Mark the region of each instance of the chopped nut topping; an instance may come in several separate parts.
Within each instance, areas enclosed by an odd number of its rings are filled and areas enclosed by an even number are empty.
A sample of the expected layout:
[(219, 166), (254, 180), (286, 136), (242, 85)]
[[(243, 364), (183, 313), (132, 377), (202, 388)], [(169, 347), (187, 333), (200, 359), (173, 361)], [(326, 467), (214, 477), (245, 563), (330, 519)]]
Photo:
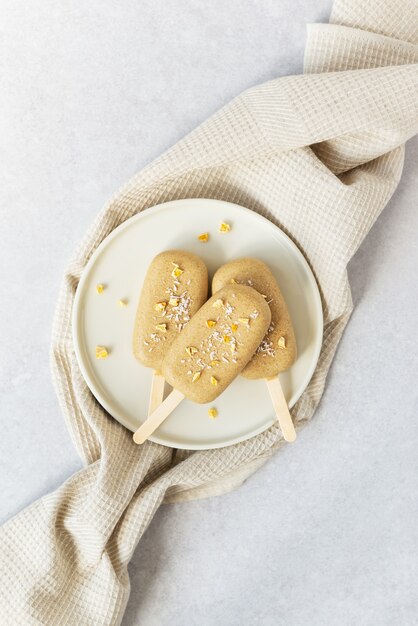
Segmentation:
[(172, 262), (172, 264), (174, 267), (174, 268), (171, 274), (173, 278), (178, 278), (183, 272), (183, 271), (176, 263)]
[(213, 376), (211, 376), (210, 381), (211, 384), (215, 386), (218, 384), (218, 380)]
[(186, 347), (186, 353), (190, 356), (192, 356), (198, 352), (197, 348), (193, 346), (189, 346), (191, 347)]
[(196, 382), (200, 377), (201, 376), (201, 372), (199, 371), (194, 373), (192, 378), (192, 382)]
[(164, 300), (163, 302), (159, 302), (154, 305), (154, 309), (158, 312), (162, 312), (165, 311), (167, 304)]
[(220, 299), (216, 299), (212, 306), (215, 308), (219, 308), (223, 307), (223, 301)]
[(102, 294), (105, 288), (106, 287), (102, 284), (100, 283), (96, 285), (96, 291), (98, 294)]
[(213, 367), (214, 367), (220, 364), (220, 361), (218, 360), (212, 360), (210, 364), (212, 368)]
[(249, 318), (239, 318), (239, 322), (247, 326), (249, 325), (249, 320), (250, 322)]
[(224, 343), (230, 343), (231, 341), (231, 337), (228, 335), (224, 335), (223, 338)]
[(263, 357), (269, 356), (270, 357), (274, 357), (275, 355), (275, 351), (273, 345), (273, 344), (269, 339), (265, 337), (257, 349), (256, 352), (257, 355), (261, 355)]
[(198, 236), (198, 240), (202, 242), (207, 242), (209, 238), (209, 233), (205, 232), (207, 233), (203, 233)]
[(236, 332), (238, 328), (238, 325), (236, 324), (232, 324), (231, 327), (232, 332)]
[(220, 224), (219, 231), (219, 232), (224, 233), (225, 233), (229, 232), (231, 228), (230, 224), (223, 222)]
[(218, 412), (216, 408), (212, 408), (208, 409), (208, 414), (211, 419), (214, 419), (218, 417)]
[(97, 359), (105, 359), (107, 358), (109, 354), (107, 348), (103, 346), (96, 346), (95, 355)]
[(206, 324), (208, 328), (211, 328), (215, 326), (217, 322), (214, 320), (209, 319), (209, 320), (206, 321)]
[(173, 322), (179, 333), (190, 320), (190, 306), (192, 301), (190, 295), (186, 289), (182, 293), (178, 293), (177, 288), (180, 284), (176, 278), (172, 287), (170, 287), (166, 290), (171, 308), (167, 308), (162, 314), (167, 318), (165, 319)]
[(238, 284), (236, 280), (233, 278), (231, 278), (230, 281), (231, 284)]
[(163, 323), (155, 325), (155, 328), (160, 331), (165, 333), (167, 330), (167, 324)]
[(118, 305), (121, 307), (127, 307), (128, 303), (127, 300), (123, 299), (119, 299), (118, 301)]
[(279, 348), (286, 348), (286, 341), (284, 336), (281, 336), (279, 339), (277, 344)]

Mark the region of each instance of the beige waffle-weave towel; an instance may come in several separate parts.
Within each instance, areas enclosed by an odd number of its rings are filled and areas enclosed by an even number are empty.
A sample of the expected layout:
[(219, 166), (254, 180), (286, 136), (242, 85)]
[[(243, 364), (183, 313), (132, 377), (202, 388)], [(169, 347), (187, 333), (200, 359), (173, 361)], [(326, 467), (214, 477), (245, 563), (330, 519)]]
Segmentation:
[(224, 493), (236, 487), (283, 445), (277, 426), (249, 441), (224, 449), (191, 453), (177, 452), (149, 443), (140, 449), (133, 444), (131, 434), (109, 417), (94, 400), (81, 377), (73, 351), (70, 323), (75, 290), (85, 263), (102, 239), (129, 216), (158, 203), (182, 197), (209, 197), (235, 202), (261, 213), (280, 225), (300, 247), (313, 269), (321, 289), (325, 318), (323, 350), (313, 380), (292, 412), (299, 429), (310, 420), (323, 393), (327, 372), (352, 308), (346, 266), (395, 189), (401, 175), (404, 154), (403, 143), (418, 130), (418, 18), (416, 0), (336, 0), (330, 25), (309, 25), (304, 75), (274, 80), (246, 91), (136, 176), (100, 214), (77, 251), (63, 280), (55, 321), (52, 350), (53, 375), (61, 406), (75, 445), (87, 466), (56, 491), (28, 507), (0, 529), (0, 620), (4, 626), (47, 625), (95, 626), (120, 624), (129, 594), (128, 562), (140, 538), (161, 502), (186, 500)]

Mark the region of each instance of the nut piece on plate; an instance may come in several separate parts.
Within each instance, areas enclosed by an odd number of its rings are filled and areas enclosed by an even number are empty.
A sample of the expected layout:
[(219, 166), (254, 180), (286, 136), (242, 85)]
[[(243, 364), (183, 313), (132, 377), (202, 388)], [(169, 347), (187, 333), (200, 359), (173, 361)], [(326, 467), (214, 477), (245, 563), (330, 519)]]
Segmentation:
[(95, 353), (96, 358), (99, 359), (106, 359), (109, 355), (109, 353), (106, 347), (104, 346), (96, 346)]

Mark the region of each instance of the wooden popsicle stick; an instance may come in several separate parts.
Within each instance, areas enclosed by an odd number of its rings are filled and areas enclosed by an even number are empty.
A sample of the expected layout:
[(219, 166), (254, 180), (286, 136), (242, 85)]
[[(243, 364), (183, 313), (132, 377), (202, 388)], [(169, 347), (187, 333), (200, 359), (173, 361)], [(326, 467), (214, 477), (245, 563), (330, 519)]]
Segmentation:
[(165, 380), (163, 376), (157, 371), (153, 371), (151, 386), (149, 401), (148, 412), (149, 417), (163, 401), (165, 384)]
[(286, 400), (280, 383), (279, 376), (269, 379), (265, 379), (270, 395), (275, 412), (277, 418), (285, 441), (292, 442), (296, 440), (296, 433)]
[(173, 388), (173, 390), (151, 415), (137, 430), (132, 437), (135, 443), (140, 444), (144, 443), (148, 438), (172, 412), (184, 398), (184, 395), (179, 391)]

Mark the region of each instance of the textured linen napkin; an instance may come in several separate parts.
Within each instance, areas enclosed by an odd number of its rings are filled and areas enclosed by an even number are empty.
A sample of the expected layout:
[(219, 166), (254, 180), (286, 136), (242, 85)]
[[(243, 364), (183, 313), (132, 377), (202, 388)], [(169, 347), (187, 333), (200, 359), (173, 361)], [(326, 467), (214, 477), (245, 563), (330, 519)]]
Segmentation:
[(310, 420), (321, 398), (328, 370), (352, 309), (346, 266), (395, 189), (401, 175), (404, 153), (403, 143), (418, 130), (418, 14), (415, 0), (336, 0), (330, 24), (309, 25), (304, 75), (277, 79), (244, 92), (135, 177), (100, 214), (77, 251), (64, 278), (55, 319), (52, 350), (53, 375), (60, 402), (74, 443), (86, 466), (57, 490), (25, 509), (0, 529), (0, 612), (2, 625), (113, 625), (121, 622), (130, 590), (127, 566), (140, 538), (161, 503), (188, 500), (224, 493), (238, 486), (280, 448), (283, 442), (278, 426), (250, 440), (224, 449), (198, 452), (176, 451), (149, 442), (140, 449), (132, 443), (132, 436), (98, 405), (83, 381), (74, 354), (71, 333), (71, 312), (77, 283), (85, 265), (95, 248), (115, 227), (134, 214), (160, 202), (187, 197), (217, 198), (241, 204), (270, 218), (284, 230), (301, 249), (313, 269), (321, 291), (325, 321), (323, 346), (318, 366), (310, 384), (292, 412), (298, 430)]

